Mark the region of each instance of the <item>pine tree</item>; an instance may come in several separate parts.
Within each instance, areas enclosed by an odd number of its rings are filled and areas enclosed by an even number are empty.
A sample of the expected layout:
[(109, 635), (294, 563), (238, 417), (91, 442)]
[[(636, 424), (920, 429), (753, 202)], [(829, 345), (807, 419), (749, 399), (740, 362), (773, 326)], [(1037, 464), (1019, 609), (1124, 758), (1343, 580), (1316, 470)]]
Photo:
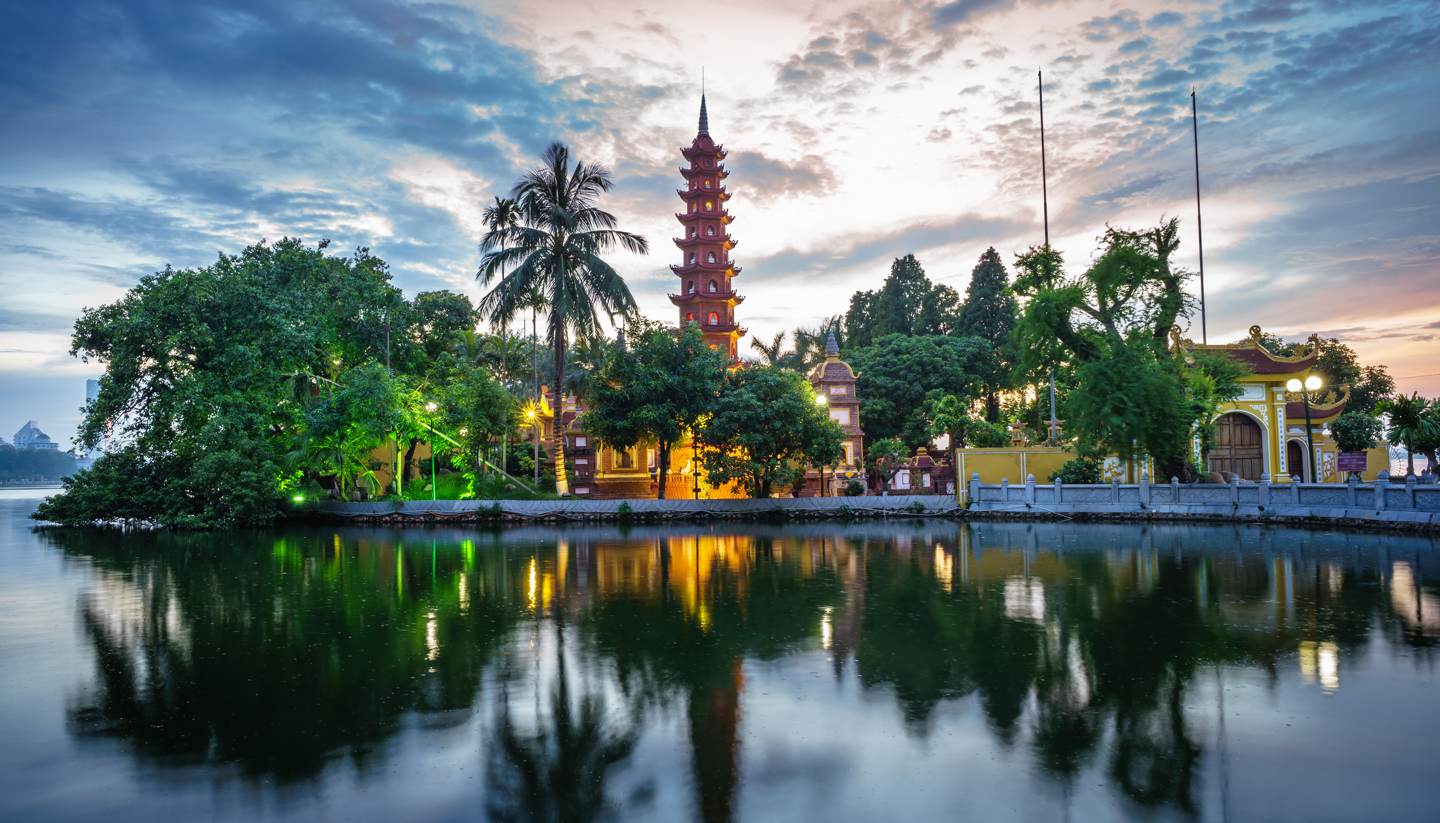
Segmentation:
[(982, 254), (973, 270), (959, 318), (959, 335), (981, 337), (995, 349), (997, 369), (985, 381), (986, 418), (992, 422), (999, 421), (998, 395), (1011, 362), (1011, 334), (1018, 316), (1018, 304), (1009, 286), (1007, 270), (993, 246)]

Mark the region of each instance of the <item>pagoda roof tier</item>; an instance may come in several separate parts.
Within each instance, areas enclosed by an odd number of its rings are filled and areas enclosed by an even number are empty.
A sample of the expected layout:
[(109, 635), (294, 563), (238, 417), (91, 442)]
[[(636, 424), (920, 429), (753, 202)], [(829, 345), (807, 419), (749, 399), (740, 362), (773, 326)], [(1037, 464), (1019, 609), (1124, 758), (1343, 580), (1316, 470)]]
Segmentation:
[(683, 167), (679, 167), (680, 174), (687, 180), (697, 178), (703, 178), (713, 176), (721, 180), (725, 179), (729, 176), (729, 172), (722, 166), (718, 166), (713, 169), (694, 169)]
[(725, 291), (707, 292), (698, 291), (682, 295), (668, 294), (670, 301), (677, 306), (704, 300), (732, 302), (736, 304), (742, 303), (745, 298), (733, 289)]
[(706, 334), (723, 333), (737, 334), (742, 336), (749, 330), (732, 321), (713, 325), (704, 324), (700, 324), (701, 331)]
[(680, 150), (685, 159), (693, 161), (694, 159), (708, 157), (722, 160), (728, 155), (723, 147), (712, 142), (698, 140), (689, 147), (682, 147)]
[(696, 262), (698, 263), (683, 265), (671, 264), (670, 267), (673, 273), (681, 276), (698, 273), (727, 274), (732, 277), (738, 276), (744, 268), (727, 263), (718, 263), (712, 264)]
[(675, 213), (676, 219), (685, 224), (692, 223), (700, 220), (709, 219), (717, 219), (723, 224), (727, 225), (733, 221), (732, 216), (726, 211), (722, 209), (720, 212), (708, 212), (698, 211), (691, 213)]
[(672, 238), (673, 242), (679, 247), (683, 249), (690, 247), (702, 245), (721, 245), (727, 250), (735, 248), (738, 243), (727, 233), (719, 236), (699, 236), (688, 238)]
[(688, 203), (692, 199), (703, 199), (703, 196), (709, 196), (724, 202), (730, 200), (733, 196), (723, 187), (716, 189), (677, 189), (676, 191), (679, 196)]

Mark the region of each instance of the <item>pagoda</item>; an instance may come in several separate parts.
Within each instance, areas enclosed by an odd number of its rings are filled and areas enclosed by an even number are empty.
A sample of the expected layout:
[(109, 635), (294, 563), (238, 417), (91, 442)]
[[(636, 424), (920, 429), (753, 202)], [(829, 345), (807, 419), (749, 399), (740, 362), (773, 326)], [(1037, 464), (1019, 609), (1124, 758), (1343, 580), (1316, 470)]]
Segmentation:
[(705, 96), (702, 92), (697, 134), (690, 146), (680, 150), (688, 165), (679, 169), (687, 185), (676, 191), (685, 205), (685, 211), (676, 215), (683, 229), (683, 236), (673, 240), (681, 251), (682, 262), (670, 267), (680, 280), (680, 293), (670, 295), (670, 300), (678, 307), (679, 323), (682, 328), (692, 321), (699, 324), (707, 343), (714, 349), (725, 352), (732, 362), (738, 359), (737, 342), (747, 331), (735, 321), (735, 307), (744, 299), (735, 292), (732, 280), (742, 270), (731, 262), (729, 253), (736, 243), (726, 230), (732, 219), (724, 205), (731, 197), (722, 183), (728, 175), (723, 163), (727, 152), (710, 137)]

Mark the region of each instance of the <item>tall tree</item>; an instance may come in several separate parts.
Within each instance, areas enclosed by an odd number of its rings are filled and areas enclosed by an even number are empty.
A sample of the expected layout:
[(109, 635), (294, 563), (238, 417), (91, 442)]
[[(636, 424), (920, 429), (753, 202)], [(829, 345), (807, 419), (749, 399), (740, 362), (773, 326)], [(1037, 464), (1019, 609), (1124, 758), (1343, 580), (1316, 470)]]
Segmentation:
[(649, 251), (644, 237), (618, 229), (615, 216), (597, 206), (600, 197), (614, 186), (609, 172), (603, 166), (575, 161), (572, 166), (568, 147), (554, 142), (542, 156), (543, 165), (520, 178), (512, 192), (517, 212), (509, 225), (498, 220), (481, 241), (482, 260), (476, 277), (486, 286), (499, 279), (482, 300), (479, 309), (493, 323), (506, 324), (542, 297), (547, 317), (546, 339), (553, 353), (552, 401), (555, 405), (557, 425), (552, 428), (551, 449), (555, 461), (556, 491), (563, 496), (569, 493), (564, 461), (562, 428), (558, 423), (563, 389), (567, 344), (574, 337), (596, 337), (601, 331), (600, 314), (632, 316), (636, 311), (635, 301), (623, 279), (601, 255), (618, 248), (640, 255)]
[(1077, 436), (1082, 455), (1131, 454), (1136, 448), (1155, 458), (1164, 476), (1191, 476), (1189, 457), (1191, 426), (1208, 422), (1205, 409), (1239, 393), (1235, 372), (1228, 363), (1191, 356), (1168, 344), (1176, 323), (1191, 305), (1183, 287), (1189, 274), (1172, 266), (1170, 259), (1179, 245), (1177, 220), (1171, 219), (1152, 229), (1137, 231), (1109, 228), (1103, 238), (1103, 252), (1081, 277), (1066, 277), (1060, 256), (1047, 246), (1034, 247), (1017, 258), (1016, 292), (1029, 298), (1015, 333), (1022, 369), (1052, 363), (1068, 364), (1075, 369), (1075, 381), (1064, 406), (1068, 431)]
[(709, 348), (697, 323), (692, 322), (678, 333), (661, 325), (643, 326), (630, 342), (630, 348), (613, 350), (594, 380), (589, 404), (582, 423), (589, 433), (610, 447), (628, 448), (645, 439), (654, 439), (658, 447), (658, 499), (664, 499), (673, 446), (697, 427), (702, 417), (710, 410), (725, 375), (726, 360), (722, 353)]
[(1018, 317), (1018, 303), (1009, 285), (1008, 273), (995, 248), (990, 246), (981, 256), (973, 270), (963, 305), (959, 312), (958, 333), (963, 336), (979, 337), (987, 341), (994, 351), (993, 367), (985, 377), (986, 420), (997, 423), (1000, 414), (999, 393), (1006, 382), (1005, 377), (1014, 359), (1013, 354), (1012, 333)]
[(871, 331), (873, 338), (878, 339), (889, 334), (900, 334), (909, 335), (935, 333), (920, 326), (926, 305), (931, 296), (932, 286), (919, 261), (910, 253), (893, 261), (890, 272), (876, 296)]
[(861, 347), (872, 345), (875, 338), (873, 332), (876, 295), (875, 291), (858, 291), (852, 294), (844, 320), (845, 335), (850, 346)]
[(841, 459), (844, 432), (814, 401), (814, 391), (804, 377), (790, 370), (759, 366), (732, 371), (727, 375), (709, 418), (700, 429), (701, 463), (713, 484), (737, 483), (753, 497), (769, 497), (774, 490), (787, 488), (803, 477), (807, 465), (830, 465)]

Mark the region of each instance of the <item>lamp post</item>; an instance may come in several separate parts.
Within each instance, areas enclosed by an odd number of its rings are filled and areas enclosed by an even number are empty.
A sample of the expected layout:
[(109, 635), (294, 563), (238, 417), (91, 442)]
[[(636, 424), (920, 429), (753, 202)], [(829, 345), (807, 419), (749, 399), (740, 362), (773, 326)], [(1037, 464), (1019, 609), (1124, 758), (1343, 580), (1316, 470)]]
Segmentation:
[[(825, 467), (823, 464), (819, 466), (819, 496), (822, 497), (826, 496), (825, 479)], [(822, 409), (828, 407), (828, 400), (825, 394), (817, 392), (814, 398), (815, 404)]]
[(1319, 389), (1323, 382), (1318, 375), (1311, 374), (1306, 377), (1303, 382), (1297, 378), (1290, 378), (1286, 384), (1287, 391), (1301, 394), (1304, 411), (1307, 447), (1308, 451), (1307, 460), (1309, 468), (1309, 482), (1319, 482), (1316, 466), (1317, 461), (1314, 448), (1309, 393)]
[[(428, 428), (430, 433), (429, 438), (430, 456), (432, 480), (432, 501), (437, 500), (436, 473), (436, 465), (434, 441), (434, 429), (432, 424)], [(425, 404), (425, 410), (432, 415), (438, 410), (438, 405), (432, 401)]]
[(535, 406), (533, 403), (526, 407), (526, 418), (532, 430), (533, 461), (533, 481), (538, 487), (539, 479), (539, 460), (538, 456), (539, 446), (539, 441), (536, 429), (537, 415)]

